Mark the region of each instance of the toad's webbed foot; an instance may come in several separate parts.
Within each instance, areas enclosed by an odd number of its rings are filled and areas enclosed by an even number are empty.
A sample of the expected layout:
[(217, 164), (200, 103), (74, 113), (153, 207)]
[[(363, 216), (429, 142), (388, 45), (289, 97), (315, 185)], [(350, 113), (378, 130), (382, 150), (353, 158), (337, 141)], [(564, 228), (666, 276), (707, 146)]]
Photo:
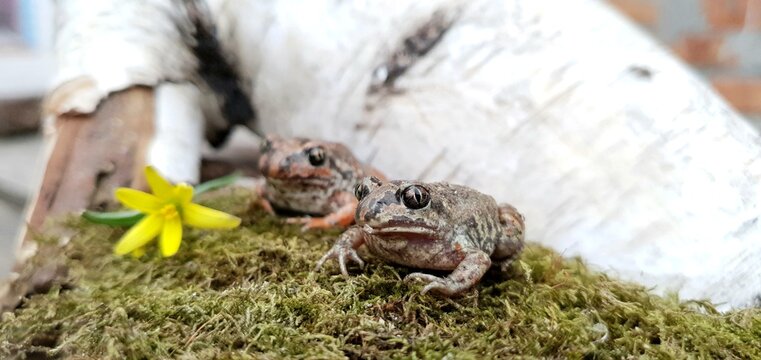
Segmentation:
[(364, 262), (359, 256), (356, 250), (358, 248), (364, 243), (364, 233), (357, 227), (351, 227), (340, 236), (334, 245), (317, 263), (314, 271), (320, 271), (325, 262), (331, 259), (336, 259), (338, 260), (341, 272), (345, 276), (349, 276), (346, 263), (347, 262), (347, 258), (357, 263), (362, 269), (364, 266)]
[(257, 203), (264, 211), (271, 215), (276, 215), (276, 214), (271, 204), (268, 200), (261, 198), (260, 198)]
[(462, 261), (452, 273), (445, 278), (418, 272), (410, 274), (405, 277), (405, 281), (411, 281), (420, 280), (428, 283), (421, 291), (422, 295), (432, 290), (446, 296), (450, 296), (458, 294), (468, 289), (478, 283), (491, 265), (491, 261), (489, 255), (479, 250), (470, 250)]
[(418, 272), (407, 274), (403, 281), (420, 281), (429, 283), (421, 290), (421, 294), (424, 294), (432, 290), (445, 295), (450, 296), (462, 290), (457, 284), (452, 283), (448, 278), (444, 278), (428, 274)]

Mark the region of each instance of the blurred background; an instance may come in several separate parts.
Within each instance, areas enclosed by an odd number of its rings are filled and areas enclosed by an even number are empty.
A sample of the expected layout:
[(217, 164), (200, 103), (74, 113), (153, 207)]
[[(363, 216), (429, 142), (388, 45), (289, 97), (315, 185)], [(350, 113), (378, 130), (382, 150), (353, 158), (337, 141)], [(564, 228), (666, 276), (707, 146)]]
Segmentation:
[(761, 0), (608, 0), (608, 2), (637, 23), (646, 31), (653, 35), (677, 55), (691, 65), (711, 83), (719, 93), (750, 120), (757, 128), (761, 128)]
[[(41, 169), (41, 138), (39, 134), (40, 104), (54, 71), (53, 50), (53, 37), (55, 20), (53, 0), (0, 0), (0, 249), (9, 249), (22, 223), (25, 202), (31, 196)], [(761, 0), (604, 0), (673, 50), (675, 54), (690, 64), (757, 128), (761, 129)], [(0, 250), (0, 276), (10, 269), (10, 251)], [(584, 14), (575, 14), (581, 18)]]
[(42, 142), (38, 131), (40, 116), (40, 101), (53, 75), (54, 67), (53, 51), (54, 1), (42, 0), (0, 0), (0, 275), (6, 274), (11, 265), (11, 247), (14, 242), (23, 220), (23, 210), (27, 199), (31, 196), (37, 176), (41, 169), (40, 159)]

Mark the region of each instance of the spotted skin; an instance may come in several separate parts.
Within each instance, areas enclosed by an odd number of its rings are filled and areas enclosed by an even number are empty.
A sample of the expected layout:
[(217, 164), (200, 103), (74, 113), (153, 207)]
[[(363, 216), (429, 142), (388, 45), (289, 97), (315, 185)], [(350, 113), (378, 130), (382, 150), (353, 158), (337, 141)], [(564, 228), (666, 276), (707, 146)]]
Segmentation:
[(383, 176), (376, 170), (361, 164), (345, 146), (341, 144), (317, 140), (300, 138), (290, 138), (286, 139), (275, 136), (268, 136), (262, 143), (258, 166), (266, 181), (257, 188), (260, 205), (271, 213), (281, 210), (306, 214), (306, 217), (291, 217), (286, 222), (302, 224), (304, 230), (337, 226), (346, 227), (353, 223), (357, 201), (353, 194), (355, 184), (364, 177), (370, 175)]
[(360, 200), (355, 213), (356, 225), (351, 227), (339, 237), (333, 248), (320, 259), (316, 267), (318, 271), (329, 259), (337, 259), (342, 273), (348, 275), (346, 264), (348, 260), (364, 265), (356, 250), (363, 245), (375, 256), (400, 265), (423, 269), (452, 271), (446, 278), (418, 272), (409, 274), (405, 279), (427, 282), (421, 293), (433, 291), (449, 296), (461, 293), (477, 283), (491, 266), (495, 265), (505, 269), (521, 252), (524, 242), (524, 218), (513, 206), (505, 204), (497, 204), (492, 197), (467, 187), (445, 183), (425, 183), (413, 181), (398, 181), (384, 182), (380, 179), (367, 177), (358, 184), (355, 193)]

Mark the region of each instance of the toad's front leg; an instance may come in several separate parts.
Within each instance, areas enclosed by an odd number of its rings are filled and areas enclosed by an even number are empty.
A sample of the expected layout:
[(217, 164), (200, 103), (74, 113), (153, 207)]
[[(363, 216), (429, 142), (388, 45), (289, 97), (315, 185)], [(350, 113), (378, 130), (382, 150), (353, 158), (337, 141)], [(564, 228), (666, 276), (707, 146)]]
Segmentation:
[(287, 223), (292, 224), (303, 224), (302, 230), (323, 229), (334, 227), (334, 226), (347, 227), (353, 223), (357, 203), (357, 199), (347, 193), (340, 196), (335, 200), (342, 205), (339, 209), (323, 217), (306, 217), (290, 218), (286, 220)]
[(256, 195), (256, 200), (250, 204), (252, 209), (256, 204), (260, 207), (265, 211), (271, 215), (275, 215), (275, 212), (271, 204), (267, 198), (267, 193), (265, 181), (262, 180), (255, 183), (254, 186), (254, 192)]
[(450, 275), (445, 278), (418, 272), (409, 274), (405, 277), (405, 281), (414, 280), (421, 280), (429, 283), (421, 291), (422, 295), (432, 290), (447, 296), (458, 294), (468, 289), (478, 283), (491, 266), (491, 260), (488, 254), (478, 249), (465, 250), (466, 254), (464, 258)]
[(348, 276), (346, 264), (347, 257), (348, 258), (359, 264), (360, 268), (364, 267), (364, 262), (359, 256), (356, 250), (365, 243), (365, 233), (357, 226), (352, 226), (340, 235), (333, 247), (318, 261), (314, 271), (319, 271), (326, 261), (334, 258), (338, 259), (339, 264), (341, 271), (344, 276)]

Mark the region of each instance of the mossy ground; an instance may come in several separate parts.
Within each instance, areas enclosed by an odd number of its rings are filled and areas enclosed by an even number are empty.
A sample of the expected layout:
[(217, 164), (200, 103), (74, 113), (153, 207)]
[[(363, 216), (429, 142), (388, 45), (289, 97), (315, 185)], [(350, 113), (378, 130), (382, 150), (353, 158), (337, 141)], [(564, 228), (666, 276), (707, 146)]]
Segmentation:
[(654, 297), (641, 287), (617, 281), (587, 269), (579, 260), (564, 260), (554, 252), (530, 245), (508, 275), (489, 273), (477, 288), (456, 299), (418, 294), (421, 286), (400, 281), (411, 270), (372, 261), (364, 271), (355, 270), (351, 278), (338, 277), (334, 266), (319, 274), (310, 273), (317, 259), (330, 247), (337, 231), (302, 234), (297, 227), (284, 225), (275, 218), (247, 211), (247, 195), (236, 192), (206, 197), (205, 204), (245, 216), (244, 227), (228, 232), (188, 231), (178, 255), (164, 260), (153, 253), (138, 260), (112, 255), (112, 248), (122, 230), (70, 220), (77, 233), (65, 247), (62, 260), (69, 264), (68, 286), (56, 286), (47, 293), (30, 297), (13, 313), (6, 314), (0, 326), (0, 354), (1, 358), (32, 356), (98, 358), (491, 358), (516, 356), (566, 358), (619, 358), (647, 356), (657, 358), (761, 358), (761, 310), (747, 310), (724, 314), (716, 313), (710, 304), (698, 302), (680, 303), (677, 299)]

